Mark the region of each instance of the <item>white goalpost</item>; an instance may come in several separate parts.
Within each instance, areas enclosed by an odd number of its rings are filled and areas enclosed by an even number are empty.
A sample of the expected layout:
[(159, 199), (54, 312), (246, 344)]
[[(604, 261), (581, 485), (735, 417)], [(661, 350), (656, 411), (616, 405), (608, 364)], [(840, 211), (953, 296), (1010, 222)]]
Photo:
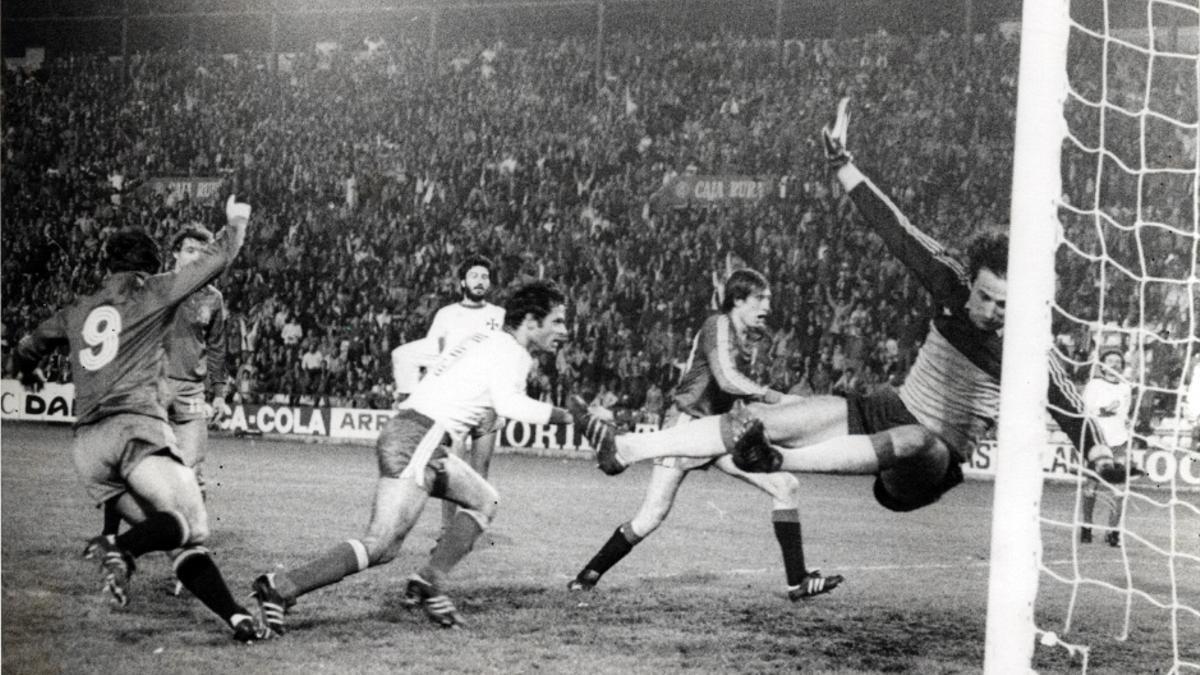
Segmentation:
[(1046, 359), (1027, 358), (1029, 354), (1048, 354), (1051, 344), (1051, 305), (1054, 294), (1054, 253), (1057, 242), (1057, 201), (1061, 195), (1059, 161), (1065, 127), (1061, 113), (1065, 100), (1068, 28), (1066, 0), (1025, 1), (1023, 8), (1017, 108), (1007, 304), (992, 532), (984, 672), (997, 675), (1029, 671), (1034, 649), (1034, 610), (1041, 557), (1039, 510), (1042, 489), (1041, 448), (1048, 442), (1043, 418), (1047, 399), (1048, 371)]
[[(1147, 635), (1167, 646), (1160, 662), (1139, 664), (1138, 669), (1173, 673), (1200, 672), (1200, 452), (1192, 437), (1186, 409), (1189, 378), (1200, 351), (1200, 4), (1193, 0), (1026, 0), (1023, 4), (1018, 80), (1007, 307), (993, 513), (984, 670), (993, 675), (1032, 671), (1043, 650), (1056, 652), (1084, 673), (1091, 666), (1120, 672), (1131, 663), (1104, 663), (1097, 654), (1116, 659), (1121, 645)], [(1100, 487), (1115, 496), (1120, 521), (1107, 548), (1083, 546), (1078, 533), (1091, 522), (1079, 515), (1087, 458), (1072, 457), (1073, 496), (1061, 486), (1044, 493), (1043, 452), (1053, 441), (1045, 421), (1051, 352), (1081, 374), (1095, 368), (1099, 356), (1095, 345), (1085, 357), (1069, 338), (1060, 345), (1054, 334), (1085, 334), (1084, 341), (1125, 351), (1128, 366), (1122, 377), (1136, 394), (1130, 426), (1138, 419), (1129, 445), (1114, 448), (1122, 460), (1147, 467), (1148, 478)], [(1085, 597), (1097, 607), (1082, 610)]]

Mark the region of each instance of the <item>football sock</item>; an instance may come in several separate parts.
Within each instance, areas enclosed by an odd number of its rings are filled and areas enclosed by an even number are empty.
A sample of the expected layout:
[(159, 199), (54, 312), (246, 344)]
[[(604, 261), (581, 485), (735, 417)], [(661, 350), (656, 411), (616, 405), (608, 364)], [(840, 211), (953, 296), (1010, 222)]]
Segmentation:
[(103, 515), (103, 524), (102, 535), (112, 535), (114, 536), (118, 534), (122, 516), (117, 506), (119, 497), (115, 497), (105, 502), (102, 507)]
[(348, 540), (333, 547), (317, 558), (295, 569), (276, 575), (276, 587), (285, 598), (292, 599), (312, 591), (337, 582), (345, 577), (363, 570), (371, 565), (365, 546), (359, 540)]
[(428, 565), (420, 571), (421, 576), (439, 586), (445, 576), (472, 550), (474, 544), (484, 529), (479, 519), (467, 509), (458, 509), (432, 552)]
[(132, 526), (124, 533), (114, 538), (117, 546), (135, 557), (154, 551), (168, 551), (181, 547), (188, 539), (187, 527), (181, 516), (171, 512), (160, 511), (148, 513), (145, 520)]
[(772, 521), (775, 535), (780, 547), (784, 563), (787, 582), (790, 587), (800, 585), (807, 573), (803, 551), (801, 527), (798, 509), (777, 509), (772, 511)]
[(1085, 526), (1090, 526), (1093, 522), (1094, 507), (1096, 500), (1096, 496), (1093, 494), (1085, 494), (1082, 498), (1081, 506), (1082, 512), (1082, 521)]
[(673, 426), (653, 433), (639, 434), (624, 434), (616, 437), (617, 456), (623, 463), (628, 464), (659, 457), (677, 456), (698, 457), (715, 457), (726, 453), (727, 449), (722, 439), (720, 416), (709, 416)]
[(202, 547), (195, 546), (183, 549), (174, 559), (173, 568), (176, 576), (183, 585), (187, 589), (207, 607), (228, 623), (233, 614), (250, 614), (247, 610), (236, 602), (209, 551)]
[(1109, 516), (1108, 523), (1111, 529), (1115, 529), (1119, 527), (1121, 516), (1121, 505), (1117, 500), (1118, 498), (1110, 495), (1107, 500), (1107, 505), (1109, 509)]
[[(798, 448), (779, 448), (783, 459), (781, 470), (788, 471), (869, 474), (886, 467), (884, 461), (876, 447), (876, 436), (888, 436), (884, 433), (869, 436), (855, 435), (830, 439)], [(896, 463), (893, 452), (892, 464)]]
[(624, 523), (615, 530), (608, 540), (591, 560), (586, 565), (581, 575), (589, 571), (596, 572), (596, 578), (605, 573), (627, 555), (643, 538), (634, 533), (630, 523)]

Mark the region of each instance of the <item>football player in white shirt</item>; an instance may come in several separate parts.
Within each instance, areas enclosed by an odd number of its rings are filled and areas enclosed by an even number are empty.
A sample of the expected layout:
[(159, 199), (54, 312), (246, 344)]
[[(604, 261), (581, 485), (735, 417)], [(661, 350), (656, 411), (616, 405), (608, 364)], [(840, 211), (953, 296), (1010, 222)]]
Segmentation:
[[(504, 325), (505, 309), (488, 301), (493, 284), (494, 266), (490, 259), (480, 255), (471, 255), (461, 263), (457, 271), (462, 296), (460, 301), (443, 307), (436, 312), (426, 337), (397, 347), (392, 353), (396, 399), (401, 400), (409, 395), (421, 378), (421, 369), (430, 367), (445, 350), (476, 334), (498, 331)], [(465, 448), (465, 459), (482, 477), (487, 478), (491, 459), (503, 421), (494, 414), (470, 431), (470, 437), (453, 449), (462, 457)], [(450, 528), (457, 507), (451, 501), (443, 502), (443, 529)], [(408, 602), (415, 602), (420, 598), (408, 597)], [(433, 554), (437, 557), (441, 539)]]
[[(1092, 379), (1084, 386), (1082, 394), (1086, 414), (1093, 419), (1107, 445), (1116, 452), (1130, 440), (1129, 418), (1132, 402), (1132, 386), (1121, 377), (1125, 367), (1125, 359), (1119, 349), (1105, 349), (1100, 356), (1100, 363)], [(1082, 499), (1082, 525), (1080, 533), (1080, 543), (1092, 543), (1092, 528), (1094, 508), (1098, 497), (1109, 510), (1108, 529), (1105, 540), (1110, 546), (1118, 546), (1120, 542), (1119, 525), (1121, 514), (1113, 492), (1107, 488), (1101, 490), (1098, 478), (1089, 474), (1083, 488)]]
[(276, 633), (284, 632), (283, 616), (300, 596), (372, 567), (393, 561), (406, 535), (416, 522), (430, 496), (450, 501), (460, 506), (428, 564), (410, 582), (430, 620), (449, 628), (462, 622), (454, 606), (440, 588), (446, 572), (470, 551), (475, 541), (493, 520), (499, 500), (498, 491), (464, 461), (447, 450), (493, 414), (533, 424), (569, 424), (572, 418), (566, 410), (526, 397), (526, 381), (536, 352), (555, 352), (567, 338), (564, 295), (550, 282), (534, 281), (519, 287), (506, 303), (503, 331), (478, 333), (447, 349), (384, 428), (375, 445), (380, 474), (370, 521), (363, 538), (342, 542), (299, 567), (259, 576), (251, 587), (265, 624)]
[(462, 298), (459, 302), (443, 307), (435, 314), (426, 339), (435, 341), (438, 354), (477, 332), (499, 330), (503, 325), (505, 314), (504, 308), (486, 301), (492, 288), (493, 266), (489, 259), (477, 255), (470, 257), (459, 266), (458, 275)]
[(493, 284), (493, 263), (484, 256), (471, 256), (458, 267), (458, 278), (462, 297), (460, 301), (443, 307), (436, 312), (426, 337), (399, 346), (392, 351), (393, 369), (397, 397), (410, 394), (420, 378), (420, 370), (432, 364), (445, 349), (478, 332), (499, 330), (504, 322), (504, 308), (487, 301)]

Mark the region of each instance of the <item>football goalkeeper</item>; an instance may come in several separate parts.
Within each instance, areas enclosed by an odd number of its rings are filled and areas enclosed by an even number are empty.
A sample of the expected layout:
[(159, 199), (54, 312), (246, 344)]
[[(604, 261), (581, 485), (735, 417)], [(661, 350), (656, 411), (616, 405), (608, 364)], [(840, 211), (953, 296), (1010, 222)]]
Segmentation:
[[(663, 456), (701, 457), (732, 453), (736, 466), (750, 472), (787, 470), (875, 475), (874, 495), (883, 506), (894, 511), (911, 511), (933, 503), (964, 479), (960, 464), (968, 459), (980, 437), (993, 426), (999, 409), (1002, 338), (1006, 297), (1007, 235), (983, 234), (968, 245), (966, 266), (951, 258), (943, 246), (913, 226), (897, 208), (852, 162), (846, 144), (848, 98), (841, 101), (834, 126), (822, 130), (827, 159), (861, 216), (931, 294), (938, 308), (927, 337), (905, 382), (899, 387), (883, 386), (863, 396), (814, 396), (769, 407), (756, 404), (651, 434), (616, 436), (611, 428), (592, 420), (586, 410), (574, 409), (578, 423), (588, 429), (603, 471), (617, 474), (630, 463)], [(1092, 423), (1082, 415), (1083, 403), (1057, 360), (1050, 356), (1049, 412), (1102, 477), (1113, 482), (1125, 479), (1125, 468), (1113, 463), (1111, 450), (1101, 444)]]

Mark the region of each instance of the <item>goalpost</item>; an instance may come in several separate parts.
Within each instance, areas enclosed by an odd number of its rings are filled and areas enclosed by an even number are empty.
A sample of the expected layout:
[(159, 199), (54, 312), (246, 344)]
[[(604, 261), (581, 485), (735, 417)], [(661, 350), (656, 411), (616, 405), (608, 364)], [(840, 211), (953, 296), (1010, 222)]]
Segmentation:
[[(997, 675), (1032, 671), (1037, 648), (1066, 651), (1076, 669), (1087, 671), (1095, 638), (1081, 628), (1089, 617), (1077, 616), (1081, 593), (1094, 591), (1124, 615), (1123, 626), (1105, 639), (1117, 643), (1130, 639), (1135, 611), (1165, 618), (1150, 629), (1168, 635), (1171, 647), (1162, 664), (1145, 664), (1156, 671), (1200, 673), (1200, 487), (1187, 482), (1194, 473), (1200, 482), (1200, 453), (1182, 425), (1186, 379), (1200, 347), (1200, 123), (1200, 4), (1192, 0), (1070, 0), (1024, 0), (1021, 30), (1007, 306), (991, 547), (984, 670)], [(1085, 359), (1054, 342), (1053, 322), (1100, 339), (1111, 339), (1134, 356), (1129, 378), (1138, 406), (1166, 400), (1173, 429), (1134, 433), (1138, 449), (1129, 453), (1172, 465), (1173, 472), (1151, 472), (1155, 484), (1101, 486), (1115, 494), (1121, 511), (1120, 546), (1105, 569), (1078, 543), (1080, 493), (1087, 475), (1084, 459), (1074, 457), (1074, 510), (1066, 515), (1043, 504), (1043, 449), (1051, 442), (1046, 423), (1047, 357), (1053, 349), (1068, 364), (1084, 371), (1097, 361), (1095, 349)], [(1042, 580), (1065, 587), (1066, 601), (1042, 611)], [(1114, 16), (1134, 5), (1145, 23), (1119, 26)], [(1153, 371), (1145, 354), (1183, 364), (1179, 370)], [(1047, 562), (1042, 553), (1051, 546), (1066, 560)], [(1087, 309), (1079, 310), (1079, 296), (1087, 296)]]

